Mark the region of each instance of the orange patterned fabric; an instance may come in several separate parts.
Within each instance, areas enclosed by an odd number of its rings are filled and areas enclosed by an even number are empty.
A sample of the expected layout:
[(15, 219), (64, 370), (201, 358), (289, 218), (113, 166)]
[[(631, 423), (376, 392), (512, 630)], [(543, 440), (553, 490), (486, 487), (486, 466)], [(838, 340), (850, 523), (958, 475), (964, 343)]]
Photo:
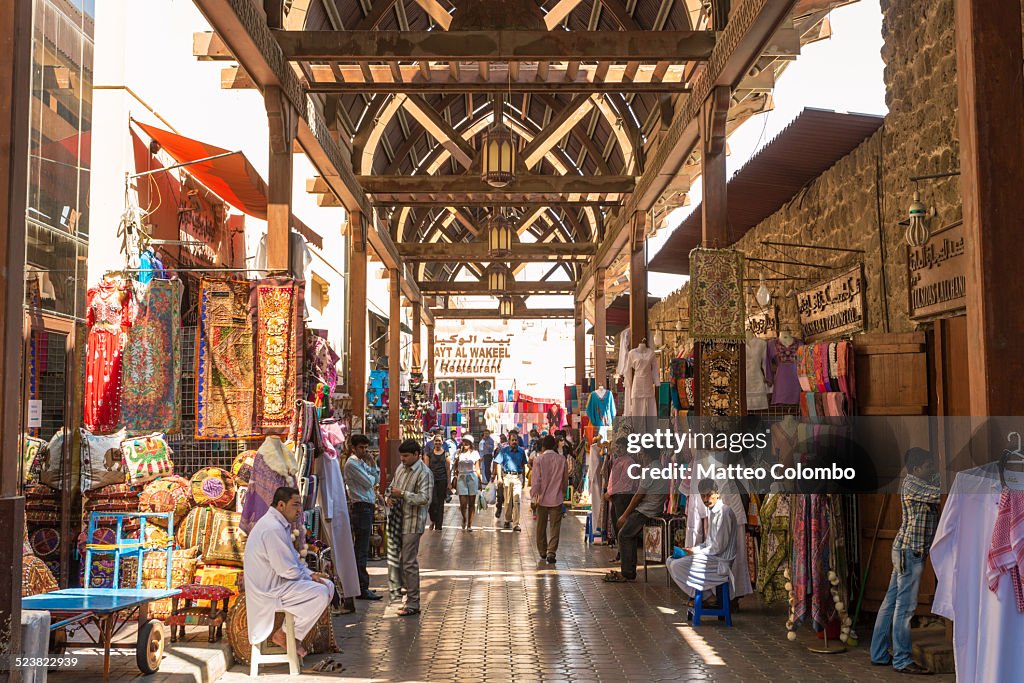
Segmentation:
[(299, 383), (302, 366), (302, 323), (304, 281), (287, 278), (268, 278), (253, 283), (250, 308), (255, 311), (257, 336), (256, 343), (261, 352), (257, 355), (256, 382), (256, 428), (264, 434), (287, 434), (294, 418), (295, 402), (299, 397)]

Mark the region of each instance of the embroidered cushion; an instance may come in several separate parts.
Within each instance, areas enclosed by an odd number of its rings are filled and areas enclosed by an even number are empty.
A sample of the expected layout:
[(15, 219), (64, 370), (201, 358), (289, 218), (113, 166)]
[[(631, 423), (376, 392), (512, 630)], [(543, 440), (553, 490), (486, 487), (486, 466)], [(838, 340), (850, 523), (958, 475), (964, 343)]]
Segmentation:
[(39, 452), (40, 482), (54, 489), (63, 488), (61, 469), (65, 436), (65, 431), (62, 427), (53, 436), (45, 449)]
[(174, 469), (171, 457), (172, 452), (162, 433), (156, 432), (147, 436), (131, 438), (123, 441), (121, 448), (130, 479), (134, 483), (150, 481), (159, 477), (172, 474)]
[[(139, 511), (144, 512), (173, 512), (175, 525), (179, 524), (185, 517), (191, 508), (189, 484), (183, 477), (173, 475), (160, 478), (147, 484), (139, 498)], [(159, 517), (148, 518), (147, 522), (162, 526), (166, 526), (166, 519)]]
[(253, 450), (246, 450), (239, 454), (234, 461), (231, 471), (235, 478), (236, 485), (247, 485), (250, 480), (252, 472), (252, 468), (257, 451)]
[(40, 558), (48, 558), (58, 553), (61, 539), (59, 531), (55, 528), (51, 527), (42, 527), (34, 530), (31, 534), (29, 540), (31, 547), (32, 553)]
[(210, 514), (212, 508), (208, 506), (195, 507), (189, 512), (182, 523), (176, 526), (176, 541), (180, 547), (203, 547), (205, 535), (208, 527)]
[(236, 595), (235, 591), (228, 587), (216, 585), (205, 585), (192, 583), (188, 585), (180, 586), (181, 592), (179, 599), (218, 601), (228, 599)]
[(219, 564), (242, 567), (243, 562), (246, 533), (240, 529), (241, 514), (235, 512), (231, 512), (217, 508), (213, 508), (204, 542), (202, 555), (205, 564)]
[(191, 479), (190, 485), (192, 497), (196, 505), (211, 505), (221, 508), (228, 508), (234, 502), (235, 494), (235, 485), (233, 476), (224, 470), (214, 467), (210, 467), (199, 470)]
[(44, 561), (32, 555), (23, 557), (22, 576), (22, 598), (58, 590), (58, 585), (51, 571)]
[(127, 434), (123, 429), (111, 435), (95, 435), (85, 429), (81, 429), (81, 491), (88, 491), (125, 482), (126, 478), (126, 471), (121, 450), (121, 444)]
[(26, 435), (23, 439), (22, 448), (22, 474), (23, 482), (27, 483), (38, 480), (40, 469), (40, 453), (46, 449), (47, 443), (41, 439), (31, 437)]

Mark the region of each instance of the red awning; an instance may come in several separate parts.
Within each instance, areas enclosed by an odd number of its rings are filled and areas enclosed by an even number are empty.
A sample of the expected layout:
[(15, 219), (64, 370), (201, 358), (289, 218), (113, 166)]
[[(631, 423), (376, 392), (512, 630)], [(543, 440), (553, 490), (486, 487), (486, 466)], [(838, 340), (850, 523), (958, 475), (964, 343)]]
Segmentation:
[[(253, 217), (267, 220), (267, 193), (265, 181), (241, 152), (191, 164), (185, 169), (204, 185), (236, 209)], [(134, 121), (136, 125), (153, 139), (160, 143), (162, 149), (179, 163), (187, 163), (230, 152), (225, 149), (188, 138), (153, 126)]]

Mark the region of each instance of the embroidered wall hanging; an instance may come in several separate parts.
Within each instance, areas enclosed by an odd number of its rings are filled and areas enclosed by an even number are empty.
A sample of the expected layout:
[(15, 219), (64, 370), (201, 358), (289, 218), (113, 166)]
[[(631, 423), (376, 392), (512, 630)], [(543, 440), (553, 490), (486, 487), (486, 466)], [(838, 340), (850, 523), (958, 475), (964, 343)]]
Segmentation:
[(257, 355), (256, 376), (257, 397), (256, 408), (256, 428), (264, 434), (287, 434), (293, 419), (296, 401), (299, 397), (299, 373), (303, 343), (301, 321), (303, 302), (304, 281), (287, 278), (269, 278), (252, 283), (251, 306), (256, 322), (256, 343), (261, 352)]
[(180, 431), (181, 381), (181, 324), (180, 315), (183, 284), (180, 280), (153, 279), (139, 300), (136, 319), (129, 333), (129, 340), (122, 358), (122, 414), (125, 426), (131, 434), (154, 430), (174, 434)]
[(740, 416), (744, 414), (741, 387), (741, 355), (743, 347), (740, 343), (724, 342), (705, 342), (698, 342), (700, 357), (699, 388), (700, 416)]
[(249, 282), (204, 279), (200, 283), (200, 298), (199, 324), (197, 333), (196, 390), (197, 411), (196, 434), (198, 438), (227, 439), (253, 434), (254, 394), (253, 324), (249, 306)]
[(690, 252), (690, 334), (696, 340), (745, 341), (745, 300), (743, 292), (744, 257), (742, 252), (736, 250), (696, 248)]

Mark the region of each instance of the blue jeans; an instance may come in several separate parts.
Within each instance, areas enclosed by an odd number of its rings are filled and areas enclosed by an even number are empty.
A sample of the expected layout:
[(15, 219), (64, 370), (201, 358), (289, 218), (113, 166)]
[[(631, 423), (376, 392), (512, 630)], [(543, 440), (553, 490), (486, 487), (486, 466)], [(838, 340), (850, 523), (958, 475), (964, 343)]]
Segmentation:
[(354, 550), (361, 593), (365, 595), (369, 588), (369, 578), (367, 566), (374, 515), (374, 508), (373, 504), (362, 502), (356, 502), (351, 506), (350, 518), (354, 536)]
[(924, 554), (905, 549), (892, 550), (893, 570), (888, 590), (879, 610), (874, 627), (871, 645), (871, 662), (882, 664), (891, 662), (888, 650), (892, 648), (891, 663), (895, 669), (902, 669), (913, 663), (910, 623), (916, 608), (920, 582), (925, 560)]

